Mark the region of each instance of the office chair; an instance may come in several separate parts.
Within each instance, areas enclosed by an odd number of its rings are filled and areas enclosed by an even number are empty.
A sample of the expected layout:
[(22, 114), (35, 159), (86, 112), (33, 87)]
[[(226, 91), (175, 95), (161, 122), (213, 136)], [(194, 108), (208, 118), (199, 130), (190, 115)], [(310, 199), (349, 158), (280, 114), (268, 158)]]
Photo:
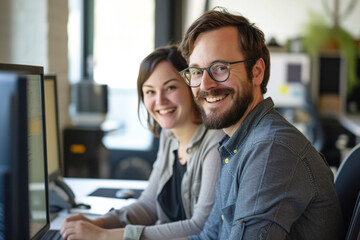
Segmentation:
[(335, 187), (340, 203), (343, 215), (345, 227), (345, 230), (347, 233), (351, 220), (356, 204), (360, 188), (360, 144), (357, 144), (351, 151), (340, 165), (339, 169), (335, 178)]
[(355, 240), (360, 239), (360, 192), (359, 192), (354, 210), (352, 216), (352, 217), (348, 230), (346, 237), (346, 240)]

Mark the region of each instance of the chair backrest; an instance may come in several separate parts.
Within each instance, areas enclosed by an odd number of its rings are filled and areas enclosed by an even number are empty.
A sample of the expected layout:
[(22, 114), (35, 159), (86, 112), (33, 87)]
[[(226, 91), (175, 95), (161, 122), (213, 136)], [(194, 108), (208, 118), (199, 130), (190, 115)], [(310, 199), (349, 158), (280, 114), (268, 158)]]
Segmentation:
[(357, 200), (353, 213), (352, 217), (348, 230), (346, 237), (346, 240), (356, 240), (360, 238), (360, 190), (358, 196)]
[(341, 207), (344, 219), (345, 226), (345, 230), (347, 231), (351, 220), (356, 203), (360, 188), (360, 144), (357, 144), (351, 151), (341, 164), (335, 178), (335, 187), (337, 192)]

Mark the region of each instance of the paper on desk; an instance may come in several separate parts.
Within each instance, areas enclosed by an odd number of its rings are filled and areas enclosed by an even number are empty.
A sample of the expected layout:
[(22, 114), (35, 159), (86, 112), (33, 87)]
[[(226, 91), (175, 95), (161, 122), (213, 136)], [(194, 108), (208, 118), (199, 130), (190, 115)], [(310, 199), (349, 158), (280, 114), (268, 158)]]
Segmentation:
[(78, 208), (71, 208), (68, 213), (79, 213), (87, 215), (103, 215), (113, 209), (118, 209), (128, 205), (136, 201), (136, 199), (120, 199), (101, 197), (91, 196), (87, 196), (82, 198), (76, 199), (76, 202), (79, 203), (89, 204), (91, 207), (90, 209)]

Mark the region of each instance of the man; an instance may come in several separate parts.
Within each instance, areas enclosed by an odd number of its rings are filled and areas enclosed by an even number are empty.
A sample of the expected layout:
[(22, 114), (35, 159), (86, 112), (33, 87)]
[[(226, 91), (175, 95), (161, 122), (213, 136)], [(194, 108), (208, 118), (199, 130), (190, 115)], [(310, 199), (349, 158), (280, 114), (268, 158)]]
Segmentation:
[(263, 99), (270, 73), (270, 59), (263, 33), (244, 17), (232, 14), (223, 9), (215, 9), (204, 14), (189, 27), (180, 47), (190, 67), (180, 72), (187, 84), (192, 87), (196, 102), (202, 112), (204, 122), (209, 128), (223, 129), (226, 134), (220, 143), (219, 150), (222, 160), (216, 191), (215, 204), (200, 236), (190, 236), (191, 239), (340, 239), (344, 237), (342, 215), (333, 182), (333, 175), (326, 162), (301, 133), (274, 110), (274, 104), (271, 98)]

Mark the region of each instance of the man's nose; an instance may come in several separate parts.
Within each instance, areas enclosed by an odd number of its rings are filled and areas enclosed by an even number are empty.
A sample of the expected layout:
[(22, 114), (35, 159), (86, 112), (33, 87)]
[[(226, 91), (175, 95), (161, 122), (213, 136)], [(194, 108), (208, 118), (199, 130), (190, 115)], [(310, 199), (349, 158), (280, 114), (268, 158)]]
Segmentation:
[(201, 81), (200, 88), (202, 90), (207, 90), (212, 88), (218, 85), (218, 83), (212, 79), (208, 71), (206, 70), (204, 70)]

